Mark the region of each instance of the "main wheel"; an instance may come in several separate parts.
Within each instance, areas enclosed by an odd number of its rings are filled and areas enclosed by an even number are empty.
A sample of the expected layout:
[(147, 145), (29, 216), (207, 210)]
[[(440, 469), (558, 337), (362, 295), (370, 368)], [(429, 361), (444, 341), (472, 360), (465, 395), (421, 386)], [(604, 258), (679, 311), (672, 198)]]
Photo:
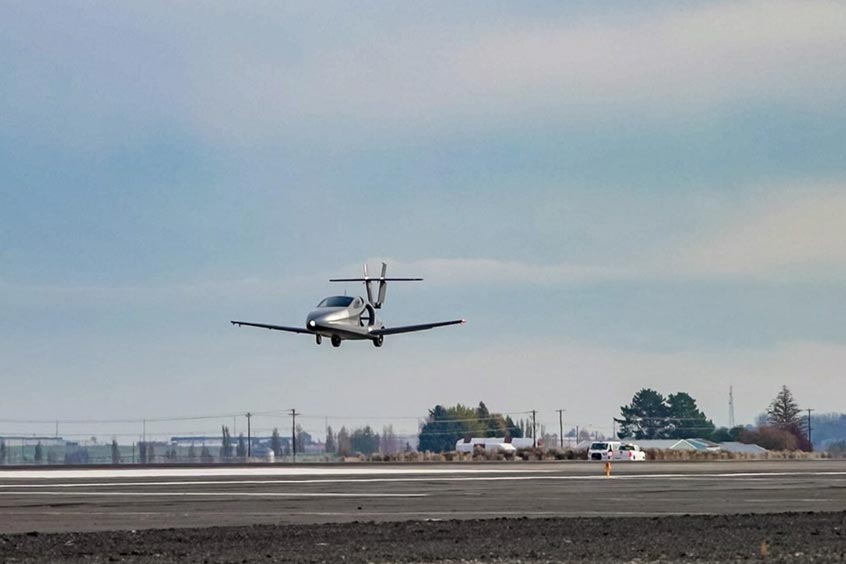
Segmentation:
[(332, 336), (331, 339), (331, 343), (333, 347), (340, 347), (341, 343), (341, 338), (337, 336)]
[(383, 335), (380, 335), (373, 339), (373, 343), (375, 347), (380, 347), (383, 345), (384, 337)]

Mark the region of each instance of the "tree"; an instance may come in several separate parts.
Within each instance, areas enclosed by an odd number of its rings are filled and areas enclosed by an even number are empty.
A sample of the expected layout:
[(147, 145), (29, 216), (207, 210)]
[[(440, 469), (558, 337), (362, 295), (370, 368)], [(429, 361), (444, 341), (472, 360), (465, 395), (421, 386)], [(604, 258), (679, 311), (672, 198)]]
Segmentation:
[(620, 430), (618, 434), (619, 438), (652, 439), (659, 439), (668, 438), (672, 429), (668, 420), (669, 408), (663, 395), (652, 389), (644, 388), (637, 392), (629, 405), (621, 407), (621, 419), (616, 420), (620, 425)]
[(742, 426), (737, 426), (730, 429), (723, 427), (717, 428), (711, 436), (711, 440), (718, 443), (727, 442), (736, 442), (740, 441), (740, 435), (746, 429)]
[(799, 444), (795, 435), (788, 430), (771, 426), (763, 426), (755, 430), (745, 429), (740, 436), (740, 441), (747, 444), (755, 444), (768, 450), (781, 451), (792, 451), (797, 450)]
[(715, 426), (712, 421), (708, 420), (704, 413), (699, 410), (695, 399), (685, 392), (668, 395), (667, 402), (669, 417), (669, 423), (672, 429), (669, 433), (670, 438), (710, 438), (714, 432)]
[(338, 449), (338, 453), (342, 456), (347, 456), (351, 455), (353, 451), (350, 439), (350, 435), (346, 428), (343, 425), (339, 432), (337, 437)]
[(34, 460), (36, 464), (42, 463), (43, 459), (43, 447), (41, 441), (38, 441), (35, 447)]
[(6, 464), (7, 458), (7, 449), (6, 444), (4, 440), (0, 439), (0, 464)]
[(393, 425), (383, 426), (379, 447), (379, 451), (383, 454), (391, 455), (399, 452), (401, 447), (400, 442), (394, 431)]
[(155, 456), (154, 447), (153, 443), (149, 443), (147, 446), (147, 462), (150, 463), (154, 463), (155, 461)]
[(236, 451), (236, 456), (241, 459), (246, 458), (247, 454), (247, 449), (243, 433), (239, 434)]
[(786, 386), (782, 386), (782, 388), (767, 410), (768, 422), (775, 427), (786, 428), (799, 423), (799, 416), (800, 410), (797, 403), (793, 397), (792, 393)]
[(148, 461), (148, 452), (147, 443), (142, 441), (138, 443), (139, 451), (139, 460), (141, 464), (146, 464)]
[(333, 454), (335, 453), (337, 449), (334, 434), (331, 426), (327, 426), (325, 445), (324, 449), (326, 453)]
[(282, 448), (281, 441), (279, 433), (278, 428), (274, 428), (272, 432), (271, 441), (271, 448), (274, 454), (274, 457), (282, 457)]
[(430, 411), (428, 419), (420, 431), (418, 450), (422, 451), (441, 452), (453, 451), (458, 440), (468, 436), (486, 436), (487, 426), (479, 421), (477, 411), (457, 403), (454, 407), (446, 408), (438, 404)]
[(119, 447), (117, 442), (114, 437), (111, 444), (111, 458), (112, 464), (116, 465), (121, 463), (121, 459)]
[(221, 460), (227, 460), (231, 458), (233, 453), (232, 440), (229, 430), (227, 426), (222, 426), (222, 445), (220, 449), (220, 456)]
[(195, 462), (197, 457), (197, 455), (194, 443), (192, 442), (189, 447), (187, 455), (189, 462)]
[(378, 436), (369, 425), (362, 428), (355, 429), (350, 436), (351, 447), (353, 451), (367, 455), (372, 454), (379, 451), (380, 442), (379, 435)]
[(305, 447), (312, 444), (313, 442), (312, 436), (307, 432), (298, 424), (296, 427), (296, 441), (297, 451), (301, 453), (305, 452)]
[(505, 418), (506, 428), (506, 436), (513, 438), (523, 438), (523, 432), (521, 428), (514, 422), (510, 416)]
[(215, 462), (208, 448), (204, 444), (201, 449), (200, 458), (201, 463), (208, 464)]

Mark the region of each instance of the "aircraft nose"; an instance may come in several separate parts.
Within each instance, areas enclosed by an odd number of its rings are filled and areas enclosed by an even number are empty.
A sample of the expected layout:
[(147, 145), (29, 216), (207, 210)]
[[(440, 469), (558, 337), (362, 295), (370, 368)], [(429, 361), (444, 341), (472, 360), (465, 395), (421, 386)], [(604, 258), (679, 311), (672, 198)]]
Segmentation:
[(316, 314), (310, 314), (307, 319), (306, 324), (307, 329), (312, 330), (316, 330), (325, 325), (324, 315)]

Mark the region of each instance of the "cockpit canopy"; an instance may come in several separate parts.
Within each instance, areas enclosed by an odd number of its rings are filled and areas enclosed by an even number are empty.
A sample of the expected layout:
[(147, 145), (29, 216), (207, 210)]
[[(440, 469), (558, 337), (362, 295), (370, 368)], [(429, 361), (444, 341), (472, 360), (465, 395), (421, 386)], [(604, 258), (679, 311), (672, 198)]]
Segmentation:
[(333, 297), (328, 297), (321, 301), (317, 306), (319, 308), (342, 307), (349, 307), (352, 302), (354, 301), (354, 297), (342, 296), (331, 296)]

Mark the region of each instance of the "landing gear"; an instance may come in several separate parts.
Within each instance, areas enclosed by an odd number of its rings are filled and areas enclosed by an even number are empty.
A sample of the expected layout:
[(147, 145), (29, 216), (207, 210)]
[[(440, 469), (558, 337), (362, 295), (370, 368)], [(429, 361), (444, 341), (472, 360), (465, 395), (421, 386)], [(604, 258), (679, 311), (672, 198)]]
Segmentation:
[(380, 335), (373, 339), (373, 343), (376, 348), (380, 347), (383, 345), (384, 337), (383, 335)]
[(333, 347), (340, 347), (341, 343), (341, 338), (337, 336), (332, 336), (331, 339), (331, 343)]
[(320, 335), (316, 335), (315, 339), (317, 345), (321, 345), (322, 343), (322, 336)]

